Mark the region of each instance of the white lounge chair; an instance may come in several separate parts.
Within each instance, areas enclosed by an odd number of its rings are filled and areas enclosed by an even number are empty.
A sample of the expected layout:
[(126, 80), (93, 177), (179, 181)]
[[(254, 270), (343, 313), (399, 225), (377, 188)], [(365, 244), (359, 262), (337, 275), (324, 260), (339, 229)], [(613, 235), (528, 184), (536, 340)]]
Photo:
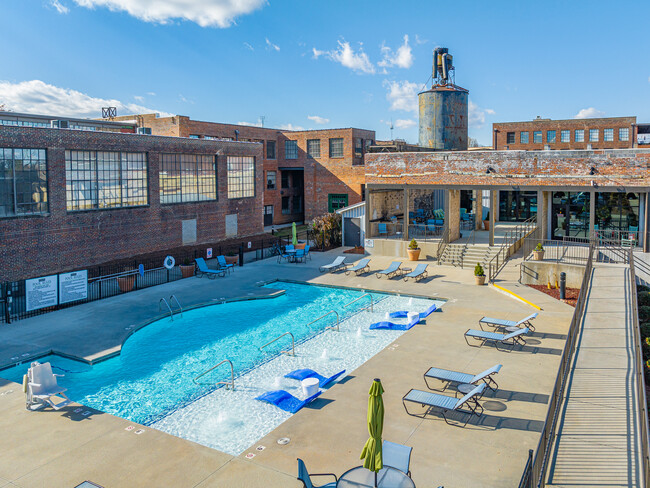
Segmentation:
[(482, 330), (483, 328), (483, 324), (488, 325), (495, 328), (518, 327), (524, 325), (534, 332), (535, 328), (532, 323), (532, 320), (538, 316), (538, 313), (536, 312), (518, 321), (507, 320), (487, 317), (483, 317), (479, 320), (479, 324)]
[(346, 258), (345, 256), (338, 256), (332, 263), (325, 265), (319, 267), (319, 271), (322, 272), (327, 271), (332, 272), (337, 270), (341, 268), (345, 268), (346, 267), (346, 263), (344, 263), (344, 262)]
[[(24, 380), (24, 388), (26, 395), (26, 409), (33, 410), (42, 406), (49, 405), (57, 411), (73, 402), (63, 393), (68, 390), (58, 385), (56, 377), (64, 375), (53, 374), (50, 363), (48, 362), (41, 364), (37, 362), (33, 362), (30, 367)], [(55, 404), (52, 399), (55, 395), (65, 400)]]

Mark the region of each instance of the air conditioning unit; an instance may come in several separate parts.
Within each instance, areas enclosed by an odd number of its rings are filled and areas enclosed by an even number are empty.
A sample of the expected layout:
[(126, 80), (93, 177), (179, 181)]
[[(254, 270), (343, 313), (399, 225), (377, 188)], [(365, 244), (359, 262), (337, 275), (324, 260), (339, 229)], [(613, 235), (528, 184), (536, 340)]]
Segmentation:
[(68, 129), (69, 127), (69, 121), (65, 120), (54, 120), (52, 121), (51, 122), (51, 127), (55, 128), (59, 128)]
[(141, 127), (137, 128), (137, 134), (144, 135), (151, 135), (152, 133), (152, 129), (148, 127)]

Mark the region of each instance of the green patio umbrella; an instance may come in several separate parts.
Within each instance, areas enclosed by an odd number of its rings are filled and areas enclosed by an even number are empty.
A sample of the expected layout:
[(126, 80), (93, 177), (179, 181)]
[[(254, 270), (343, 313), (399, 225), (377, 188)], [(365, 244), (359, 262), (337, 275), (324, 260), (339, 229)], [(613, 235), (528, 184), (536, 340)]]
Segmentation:
[(382, 456), (382, 436), (384, 416), (384, 408), (382, 395), (384, 391), (379, 378), (375, 379), (372, 384), (369, 393), (367, 420), (368, 430), (370, 436), (366, 442), (361, 454), (360, 459), (364, 459), (363, 467), (375, 472), (375, 486), (377, 486), (377, 472), (383, 467)]
[(296, 232), (296, 225), (294, 221), (292, 224), (292, 243), (295, 247), (298, 243)]

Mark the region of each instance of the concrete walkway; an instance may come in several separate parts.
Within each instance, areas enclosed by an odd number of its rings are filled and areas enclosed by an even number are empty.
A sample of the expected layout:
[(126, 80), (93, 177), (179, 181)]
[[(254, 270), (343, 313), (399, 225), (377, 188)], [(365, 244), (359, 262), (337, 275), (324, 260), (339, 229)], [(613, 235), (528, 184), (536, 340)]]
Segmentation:
[(594, 266), (583, 325), (578, 338), (578, 347), (569, 378), (567, 398), (563, 407), (549, 471), (549, 485), (557, 486), (642, 487), (637, 399), (638, 393), (634, 379), (636, 372), (633, 345), (633, 329), (630, 274), (627, 265), (599, 265)]

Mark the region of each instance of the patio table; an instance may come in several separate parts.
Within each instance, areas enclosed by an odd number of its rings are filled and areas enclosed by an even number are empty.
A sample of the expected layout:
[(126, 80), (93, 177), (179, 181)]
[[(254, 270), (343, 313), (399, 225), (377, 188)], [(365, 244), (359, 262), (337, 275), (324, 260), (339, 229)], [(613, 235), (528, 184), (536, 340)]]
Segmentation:
[[(336, 486), (338, 488), (345, 488), (374, 487), (375, 473), (367, 469), (362, 466), (358, 466), (344, 473), (339, 479)], [(415, 488), (415, 485), (411, 478), (401, 471), (395, 468), (386, 466), (377, 473), (377, 487), (392, 488)]]

